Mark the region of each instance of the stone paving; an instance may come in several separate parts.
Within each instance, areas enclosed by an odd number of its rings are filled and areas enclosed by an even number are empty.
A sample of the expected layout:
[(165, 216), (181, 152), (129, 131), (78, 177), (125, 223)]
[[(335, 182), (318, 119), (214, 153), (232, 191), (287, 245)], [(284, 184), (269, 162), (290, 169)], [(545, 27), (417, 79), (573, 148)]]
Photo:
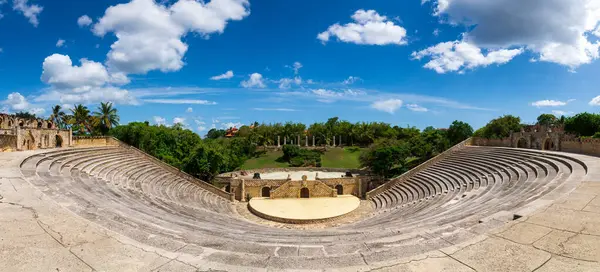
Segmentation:
[[(198, 200), (188, 205), (212, 205), (206, 209), (167, 201), (172, 197), (187, 199), (197, 195), (174, 190), (152, 191), (163, 187), (140, 184), (127, 184), (127, 180), (109, 178), (105, 186), (123, 191), (102, 191), (103, 183), (96, 183), (96, 187), (88, 187), (85, 182), (104, 181), (100, 177), (112, 177), (127, 173), (128, 177), (149, 174), (123, 169), (116, 173), (105, 173), (98, 166), (109, 168), (110, 160), (123, 162), (124, 157), (104, 155), (117, 151), (85, 150), (71, 157), (62, 151), (53, 155), (39, 155), (45, 151), (0, 153), (0, 271), (272, 271), (276, 270), (385, 271), (600, 271), (600, 171), (598, 158), (564, 153), (549, 153), (574, 158), (585, 163), (588, 169), (585, 175), (569, 175), (568, 170), (559, 168), (551, 182), (561, 181), (560, 187), (531, 203), (506, 215), (495, 211), (491, 214), (482, 212), (493, 207), (479, 202), (481, 213), (461, 215), (475, 220), (452, 220), (446, 223), (450, 215), (437, 219), (425, 217), (413, 225), (401, 211), (410, 210), (415, 214), (419, 213), (418, 205), (435, 199), (419, 201), (411, 205), (378, 210), (375, 214), (351, 224), (319, 230), (289, 230), (270, 227), (247, 220), (232, 208), (215, 199)], [(32, 155), (38, 156), (34, 166), (38, 172), (29, 172), (27, 162), (21, 163)], [(181, 181), (162, 185), (167, 188), (194, 189)], [(147, 205), (128, 208), (136, 198)], [(72, 179), (61, 187), (69, 173)], [(48, 167), (48, 175), (38, 167)], [(130, 156), (126, 151), (118, 151), (125, 157)], [(513, 213), (522, 216), (512, 221)], [(136, 193), (135, 187), (148, 195)]]

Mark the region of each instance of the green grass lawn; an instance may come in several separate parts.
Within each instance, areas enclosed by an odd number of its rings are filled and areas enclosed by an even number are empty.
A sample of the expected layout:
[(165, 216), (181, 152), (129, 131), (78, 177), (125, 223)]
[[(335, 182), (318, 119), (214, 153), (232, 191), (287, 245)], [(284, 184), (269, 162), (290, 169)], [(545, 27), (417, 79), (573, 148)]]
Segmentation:
[(360, 168), (359, 156), (362, 150), (363, 149), (353, 152), (351, 152), (347, 149), (334, 148), (330, 149), (322, 155), (322, 167), (339, 168)]
[[(351, 152), (346, 149), (332, 148), (334, 149), (330, 149), (322, 155), (322, 167), (339, 168), (360, 168), (359, 157), (361, 150), (355, 152)], [(276, 160), (284, 155), (282, 151), (270, 151), (265, 154), (258, 157), (247, 160), (242, 166), (241, 169), (277, 168), (289, 167), (288, 163), (277, 162)]]

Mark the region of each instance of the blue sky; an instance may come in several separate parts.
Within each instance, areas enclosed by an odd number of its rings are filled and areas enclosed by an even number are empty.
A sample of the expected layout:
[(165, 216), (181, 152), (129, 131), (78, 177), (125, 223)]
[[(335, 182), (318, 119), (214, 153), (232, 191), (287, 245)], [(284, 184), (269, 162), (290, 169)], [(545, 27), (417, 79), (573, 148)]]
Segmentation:
[(80, 103), (94, 107), (101, 101), (113, 101), (119, 110), (122, 122), (143, 121), (171, 124), (181, 122), (202, 135), (209, 129), (258, 122), (296, 121), (310, 123), (336, 116), (351, 121), (381, 121), (401, 125), (446, 127), (455, 119), (468, 121), (476, 128), (503, 114), (520, 115), (525, 122), (533, 122), (540, 113), (570, 114), (583, 111), (596, 112), (600, 103), (599, 70), (600, 4), (593, 0), (534, 0), (524, 4), (517, 0), (482, 0), (475, 3), (469, 0), (335, 1), (214, 0), (210, 3), (187, 0), (151, 1), (0, 0), (0, 107), (4, 112), (29, 111), (47, 117), (53, 104), (68, 108)]

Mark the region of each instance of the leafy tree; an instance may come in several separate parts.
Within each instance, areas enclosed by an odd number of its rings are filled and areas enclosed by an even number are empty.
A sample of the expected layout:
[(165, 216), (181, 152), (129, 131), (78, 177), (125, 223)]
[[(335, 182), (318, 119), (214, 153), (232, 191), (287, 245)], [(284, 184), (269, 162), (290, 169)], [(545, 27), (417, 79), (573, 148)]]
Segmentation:
[(559, 120), (555, 115), (551, 114), (541, 114), (541, 115), (537, 117), (537, 122), (536, 124), (549, 127), (557, 125), (559, 122)]
[(189, 158), (187, 158), (184, 164), (184, 171), (192, 175), (196, 176), (202, 180), (209, 181), (211, 180), (220, 173), (235, 170), (230, 164), (228, 152), (223, 146), (215, 144), (207, 144), (203, 143), (196, 146)]
[(575, 134), (579, 136), (593, 136), (596, 132), (600, 131), (600, 114), (595, 114), (584, 112), (585, 113), (580, 113), (572, 117), (567, 118), (565, 122), (565, 131), (569, 133)]
[(446, 132), (448, 140), (450, 141), (450, 145), (454, 145), (459, 143), (465, 140), (473, 135), (473, 128), (467, 123), (461, 121), (455, 120), (450, 126)]
[(29, 112), (25, 112), (21, 111), (16, 113), (15, 112), (15, 116), (19, 118), (26, 119), (36, 119), (36, 115)]
[(97, 112), (94, 112), (94, 116), (97, 118), (97, 122), (101, 132), (103, 135), (107, 134), (108, 130), (114, 127), (119, 125), (119, 121), (120, 119), (117, 113), (117, 109), (112, 106), (114, 105), (110, 102), (105, 103), (101, 102)]
[(58, 128), (64, 129), (65, 127), (65, 114), (62, 110), (62, 107), (59, 105), (54, 105), (56, 106), (52, 107), (52, 113), (49, 119), (55, 123)]
[(211, 139), (216, 139), (224, 137), (226, 135), (226, 131), (225, 130), (213, 128), (214, 129), (209, 130), (206, 136), (206, 138)]
[(80, 104), (76, 106), (71, 110), (73, 117), (71, 121), (73, 126), (73, 130), (76, 134), (80, 135), (92, 132), (91, 131), (90, 112), (86, 106)]
[[(367, 150), (363, 151), (359, 158), (362, 167), (368, 167), (376, 174), (384, 178), (388, 178), (398, 173), (404, 172), (404, 165), (408, 156), (410, 155), (410, 149), (406, 143), (391, 139), (383, 139), (374, 144)], [(396, 171), (392, 170), (396, 169)]]
[(510, 132), (516, 132), (520, 131), (522, 127), (520, 118), (510, 115), (506, 115), (492, 120), (481, 130), (481, 132), (477, 134), (487, 138), (504, 138), (510, 136)]

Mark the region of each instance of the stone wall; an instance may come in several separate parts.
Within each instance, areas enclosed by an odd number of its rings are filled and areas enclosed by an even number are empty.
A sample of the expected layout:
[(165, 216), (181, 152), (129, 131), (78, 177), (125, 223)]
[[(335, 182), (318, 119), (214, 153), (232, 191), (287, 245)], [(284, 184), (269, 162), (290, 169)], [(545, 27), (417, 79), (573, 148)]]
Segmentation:
[(301, 198), (301, 189), (306, 187), (309, 191), (309, 197), (333, 197), (337, 196), (335, 189), (333, 189), (319, 181), (313, 180), (306, 180), (302, 181), (289, 181), (278, 188), (272, 191), (270, 198), (274, 199), (281, 198)]
[(15, 135), (7, 135), (1, 134), (0, 137), (0, 152), (7, 152), (14, 151), (16, 150), (16, 146), (17, 138)]
[(16, 144), (15, 149), (20, 151), (25, 150), (31, 150), (71, 146), (71, 134), (70, 130), (42, 129), (16, 128)]
[(79, 147), (87, 147), (108, 146), (116, 146), (120, 145), (118, 140), (112, 137), (102, 136), (76, 136), (74, 137), (73, 138), (74, 146)]
[[(343, 189), (343, 193), (341, 194), (347, 195), (351, 194), (357, 196), (362, 197), (363, 191), (361, 187), (365, 187), (362, 185), (367, 183), (361, 181), (361, 177), (350, 177), (348, 178), (334, 178), (318, 179), (318, 180), (331, 188), (335, 189), (337, 185), (341, 185)], [(336, 192), (337, 194), (337, 189)]]

